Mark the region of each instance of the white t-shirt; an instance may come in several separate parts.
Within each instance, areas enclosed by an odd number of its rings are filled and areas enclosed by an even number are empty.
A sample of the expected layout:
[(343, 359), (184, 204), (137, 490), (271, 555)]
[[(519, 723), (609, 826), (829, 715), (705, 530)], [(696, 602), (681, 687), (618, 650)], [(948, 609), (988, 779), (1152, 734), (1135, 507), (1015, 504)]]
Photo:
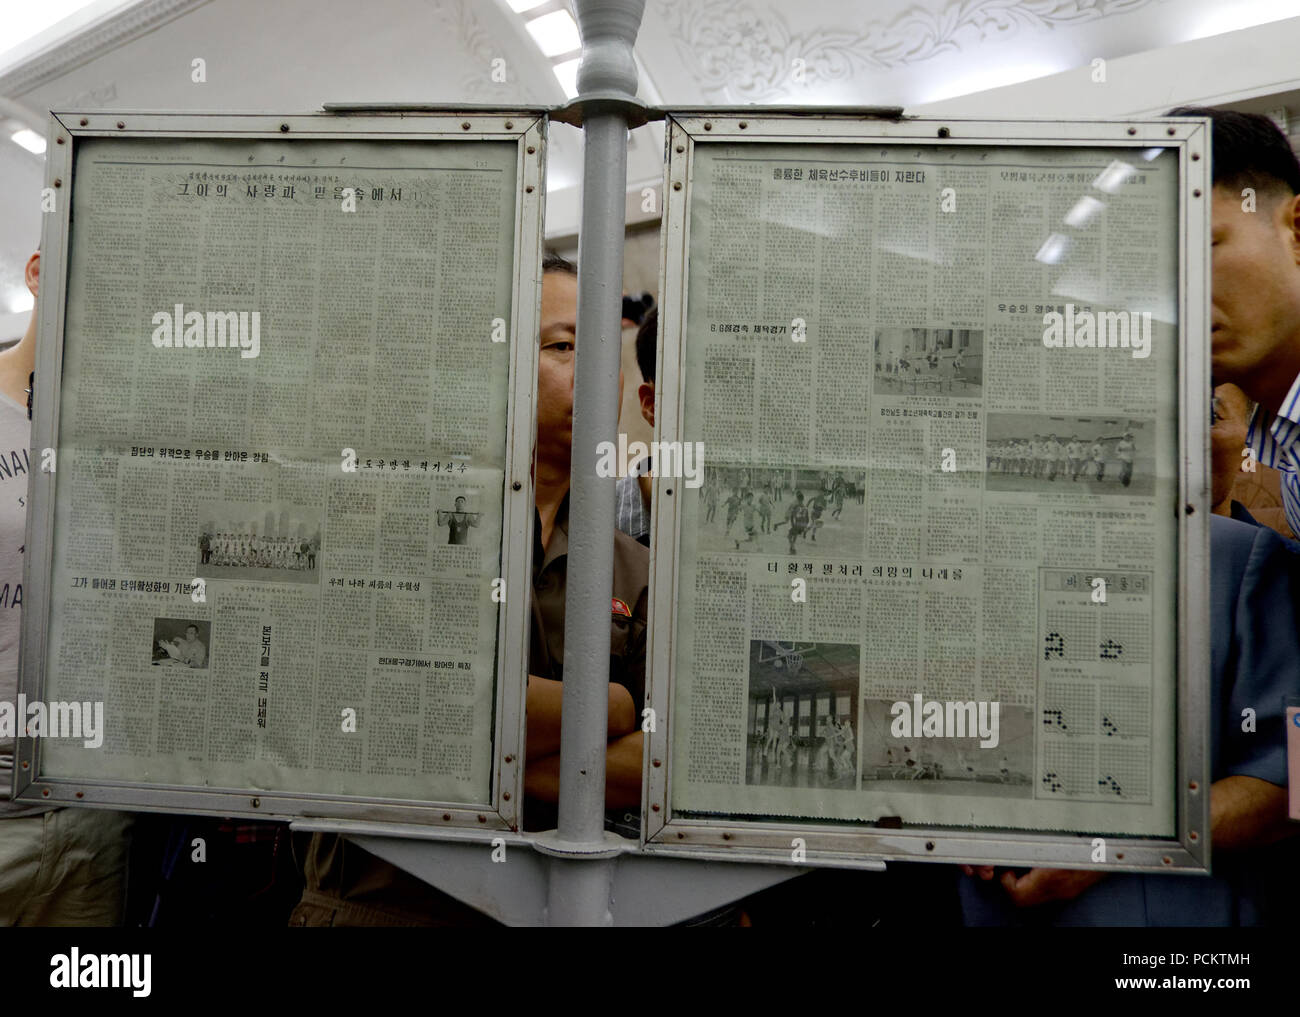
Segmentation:
[[(7, 702), (16, 712), (26, 512), (30, 458), (29, 448), (31, 429), (26, 408), (0, 392), (0, 701)], [(26, 803), (15, 805), (11, 801), (15, 738), (0, 735), (0, 818), (49, 811), (49, 806)], [(15, 726), (21, 729), (27, 718), (15, 716)]]

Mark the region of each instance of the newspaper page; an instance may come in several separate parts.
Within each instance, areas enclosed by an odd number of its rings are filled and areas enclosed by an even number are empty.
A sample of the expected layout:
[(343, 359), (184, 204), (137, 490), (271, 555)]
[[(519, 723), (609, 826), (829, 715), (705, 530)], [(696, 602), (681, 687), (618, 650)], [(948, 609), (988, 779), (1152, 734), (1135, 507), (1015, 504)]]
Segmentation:
[(673, 808), (678, 812), (1167, 836), (1174, 835), (1177, 422), (1177, 156), (1160, 149), (704, 143), (694, 147), (683, 367), (683, 438), (703, 443), (703, 486), (682, 491), (673, 723)]
[(444, 802), (489, 801), (497, 618), (491, 580), (500, 574), (509, 342), (492, 342), (491, 331), (510, 319), (517, 150), (513, 142), (178, 140), (92, 139), (78, 142), (59, 430), (47, 699), (104, 702), (102, 744), (46, 739), (43, 772), (188, 787), (247, 789)]

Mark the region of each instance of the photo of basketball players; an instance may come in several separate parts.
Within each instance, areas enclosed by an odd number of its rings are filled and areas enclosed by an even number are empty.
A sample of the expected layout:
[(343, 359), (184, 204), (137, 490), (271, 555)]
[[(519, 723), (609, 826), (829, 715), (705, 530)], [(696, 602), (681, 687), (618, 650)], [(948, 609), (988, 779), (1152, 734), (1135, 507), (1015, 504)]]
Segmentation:
[(151, 656), (151, 665), (163, 667), (187, 667), (193, 669), (207, 669), (209, 661), (211, 622), (203, 620), (164, 618), (155, 618)]
[(198, 555), (195, 575), (202, 578), (246, 580), (269, 582), (314, 583), (318, 581), (317, 567), (321, 546), (320, 510), (284, 504), (262, 505), (227, 502), (210, 504), (202, 512), (203, 521), (196, 539)]
[(751, 640), (750, 649), (746, 783), (792, 787), (855, 788), (858, 751), (856, 725), (860, 655), (860, 647), (849, 644), (807, 643)]
[[(906, 782), (908, 792), (989, 797), (1032, 797), (1031, 775), (1034, 767), (1033, 720), (1031, 709), (999, 703), (998, 744), (982, 748), (980, 736), (959, 737), (894, 736), (892, 726), (897, 718), (893, 710), (895, 700), (869, 699), (862, 704), (862, 790), (888, 790), (888, 782)], [(913, 705), (912, 697), (904, 697), (910, 709)]]
[(865, 520), (865, 471), (833, 468), (775, 467), (746, 467), (709, 464), (699, 494), (703, 508), (703, 519), (699, 529), (699, 550), (818, 556), (861, 555)]
[(874, 394), (879, 395), (918, 395), (977, 396), (982, 395), (983, 330), (941, 328), (876, 328), (874, 340)]
[(1053, 490), (1076, 490), (1090, 494), (1112, 494), (1148, 497), (1154, 494), (1154, 449), (1149, 436), (1154, 434), (1153, 422), (1120, 417), (1094, 418), (992, 413), (988, 415), (986, 438), (986, 485), (988, 490), (1039, 492)]

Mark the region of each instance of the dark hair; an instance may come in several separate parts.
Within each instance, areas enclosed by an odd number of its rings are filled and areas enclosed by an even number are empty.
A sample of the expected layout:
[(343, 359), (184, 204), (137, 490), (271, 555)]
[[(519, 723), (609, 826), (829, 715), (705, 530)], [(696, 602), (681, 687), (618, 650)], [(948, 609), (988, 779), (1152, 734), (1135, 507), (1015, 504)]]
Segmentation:
[(550, 272), (562, 272), (576, 277), (578, 273), (577, 265), (554, 252), (548, 252), (544, 257), (542, 268), (543, 274)]
[(1300, 163), (1287, 138), (1274, 122), (1264, 115), (1194, 106), (1181, 106), (1167, 112), (1166, 116), (1187, 116), (1210, 117), (1213, 122), (1212, 150), (1213, 184), (1235, 190), (1252, 186), (1257, 192), (1285, 189), (1292, 195), (1300, 193)]
[(656, 374), (656, 363), (658, 320), (658, 310), (656, 306), (649, 311), (638, 328), (635, 341), (636, 359), (644, 381), (654, 384)]

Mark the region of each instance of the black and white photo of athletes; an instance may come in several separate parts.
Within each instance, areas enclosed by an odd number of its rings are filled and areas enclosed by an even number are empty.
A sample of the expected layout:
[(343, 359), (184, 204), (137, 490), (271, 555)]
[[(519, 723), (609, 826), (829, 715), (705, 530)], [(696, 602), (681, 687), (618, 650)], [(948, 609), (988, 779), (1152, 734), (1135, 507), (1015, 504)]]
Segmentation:
[(982, 394), (983, 330), (940, 328), (882, 327), (875, 330), (874, 345), (874, 395), (933, 395), (978, 397)]
[(216, 502), (203, 507), (200, 513), (201, 524), (196, 538), (197, 556), (196, 577), (279, 583), (318, 583), (321, 542), (320, 510), (282, 503), (264, 504)]
[(465, 545), (470, 543), (470, 531), (479, 527), (482, 513), (474, 510), (478, 498), (473, 505), (465, 494), (455, 495), (452, 505), (438, 508), (436, 515), (436, 526), (438, 530), (438, 542), (453, 545)]
[(986, 490), (1037, 492), (1074, 489), (1086, 494), (1106, 494), (1151, 497), (1154, 492), (1154, 421), (1117, 417), (1083, 417), (1014, 413), (990, 413), (987, 419), (986, 442)]
[(163, 667), (186, 667), (194, 669), (208, 669), (211, 644), (211, 622), (206, 620), (165, 618), (159, 617), (154, 620), (151, 665)]
[[(894, 710), (895, 700), (865, 699), (862, 712), (862, 791), (895, 790), (889, 782), (905, 782), (907, 792), (990, 797), (1032, 797), (1034, 764), (1033, 715), (1030, 708), (998, 704), (998, 744), (983, 748), (978, 732), (972, 737), (894, 736), (892, 726), (900, 716)], [(909, 722), (915, 700), (908, 696)]]
[(751, 640), (749, 670), (746, 784), (755, 785), (854, 789), (856, 785), (857, 733), (855, 725), (858, 699), (860, 649), (858, 645)]
[(730, 466), (710, 463), (699, 491), (702, 509), (697, 545), (700, 551), (726, 551), (743, 553), (861, 557), (865, 525), (865, 470), (855, 469), (790, 467)]

